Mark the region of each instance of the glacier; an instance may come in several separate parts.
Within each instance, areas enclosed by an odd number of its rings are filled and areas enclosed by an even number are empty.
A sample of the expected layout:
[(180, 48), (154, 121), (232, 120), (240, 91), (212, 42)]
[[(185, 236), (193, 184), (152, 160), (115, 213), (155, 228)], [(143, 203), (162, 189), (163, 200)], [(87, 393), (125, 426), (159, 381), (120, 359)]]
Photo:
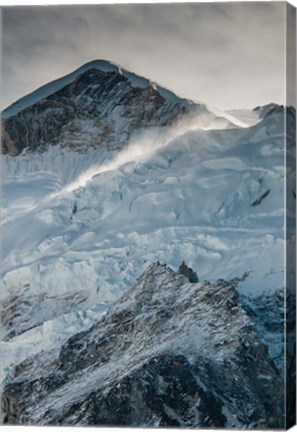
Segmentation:
[[(17, 158), (3, 157), (3, 169), (2, 230), (3, 234), (2, 263), (2, 299), (19, 297), (19, 318), (15, 320), (16, 334), (12, 339), (4, 340), (8, 330), (4, 328), (4, 338), (1, 349), (3, 357), (2, 366), (6, 370), (14, 358), (22, 359), (43, 348), (43, 344), (35, 341), (42, 338), (44, 344), (61, 344), (69, 334), (90, 325), (90, 321), (95, 320), (128, 288), (152, 261), (159, 260), (176, 268), (183, 259), (198, 271), (199, 279), (213, 281), (219, 278), (229, 280), (248, 272), (248, 277), (237, 287), (242, 294), (254, 296), (270, 293), (284, 287), (284, 262), (279, 258), (285, 256), (284, 219), (284, 164), (283, 115), (275, 113), (267, 119), (247, 128), (205, 130), (191, 127), (187, 130), (178, 128), (145, 132), (119, 153), (111, 154), (104, 150), (89, 150), (86, 155), (52, 146), (44, 153), (31, 154), (26, 152)], [(266, 191), (271, 191), (258, 206), (252, 206)]]

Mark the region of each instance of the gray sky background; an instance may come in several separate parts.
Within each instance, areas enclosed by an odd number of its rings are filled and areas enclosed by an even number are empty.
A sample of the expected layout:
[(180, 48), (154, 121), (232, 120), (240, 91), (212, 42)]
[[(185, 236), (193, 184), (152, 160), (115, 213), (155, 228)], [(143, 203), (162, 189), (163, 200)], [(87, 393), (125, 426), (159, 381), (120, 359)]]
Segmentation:
[(127, 69), (151, 79), (181, 96), (208, 103), (215, 107), (223, 109), (240, 108), (250, 108), (270, 102), (284, 103), (284, 89), (285, 3), (228, 3), (99, 5), (93, 6), (7, 7), (2, 9), (2, 108), (47, 82), (65, 75), (88, 61), (96, 59), (107, 59), (119, 64)]

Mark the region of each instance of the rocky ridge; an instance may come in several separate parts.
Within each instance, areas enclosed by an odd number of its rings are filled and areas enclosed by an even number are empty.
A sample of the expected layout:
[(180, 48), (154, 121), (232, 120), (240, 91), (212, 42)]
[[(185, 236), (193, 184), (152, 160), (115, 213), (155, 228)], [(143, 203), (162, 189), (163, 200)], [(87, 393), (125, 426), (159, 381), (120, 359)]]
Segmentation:
[(43, 352), (28, 359), (16, 367), (4, 392), (2, 401), (5, 422), (10, 424), (67, 425), (161, 426), (239, 428), (261, 429), (283, 427), (283, 394), (278, 390), (284, 387), (278, 372), (268, 356), (268, 352), (251, 320), (240, 304), (239, 296), (232, 283), (221, 280), (211, 284), (205, 281), (193, 284), (183, 275), (176, 273), (164, 265), (152, 264), (138, 280), (136, 284), (120, 298), (98, 322), (89, 329), (71, 337), (59, 351)]

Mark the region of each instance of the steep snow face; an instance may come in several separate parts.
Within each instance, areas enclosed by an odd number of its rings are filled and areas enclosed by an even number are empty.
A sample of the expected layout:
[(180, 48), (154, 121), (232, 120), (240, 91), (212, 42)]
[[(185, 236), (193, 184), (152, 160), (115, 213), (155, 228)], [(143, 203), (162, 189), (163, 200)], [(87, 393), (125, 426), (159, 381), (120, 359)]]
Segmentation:
[[(170, 128), (153, 128), (142, 134), (120, 153), (109, 152), (105, 149), (91, 149), (85, 154), (50, 146), (44, 153), (22, 155), (14, 158), (4, 155), (3, 207), (2, 292), (5, 315), (2, 331), (2, 366), (5, 370), (17, 359), (22, 359), (43, 349), (42, 334), (47, 333), (46, 346), (58, 347), (71, 333), (86, 328), (129, 288), (149, 264), (158, 259), (177, 269), (183, 259), (197, 271), (200, 280), (232, 279), (248, 273), (237, 288), (242, 294), (257, 297), (262, 294), (273, 295), (276, 290), (284, 288), (284, 252), (295, 245), (293, 240), (284, 238), (284, 192), (285, 173), (290, 180), (287, 195), (287, 221), (294, 218), (294, 145), (288, 145), (286, 150), (289, 155), (286, 174), (284, 170), (284, 112), (275, 112), (253, 127), (221, 130), (204, 130), (194, 123), (178, 123)], [(280, 339), (272, 336), (269, 340), (271, 353)], [(293, 141), (293, 128), (288, 127), (288, 144)]]
[(166, 266), (154, 264), (141, 276), (133, 288), (123, 295), (101, 319), (89, 329), (74, 336), (63, 344), (61, 351), (46, 351), (23, 362), (12, 372), (3, 397), (4, 419), (8, 424), (63, 425), (163, 426), (262, 429), (269, 428), (282, 428), (284, 424), (282, 383), (268, 356), (267, 351), (250, 319), (240, 305), (238, 293), (230, 283), (221, 280), (216, 283), (189, 283), (185, 276), (177, 274)]

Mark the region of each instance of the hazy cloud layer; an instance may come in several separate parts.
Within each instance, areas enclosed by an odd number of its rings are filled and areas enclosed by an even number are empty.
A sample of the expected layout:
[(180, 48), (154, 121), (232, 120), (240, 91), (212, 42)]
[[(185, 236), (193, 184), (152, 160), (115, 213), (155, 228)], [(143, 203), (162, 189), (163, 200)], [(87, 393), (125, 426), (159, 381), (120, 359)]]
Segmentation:
[(84, 63), (94, 59), (105, 59), (113, 61), (134, 72), (149, 78), (185, 97), (206, 102), (221, 109), (252, 107), (270, 102), (284, 103), (284, 84), (285, 2), (269, 3), (221, 3), (121, 5), (13, 7), (2, 8), (2, 108), (38, 87), (75, 69)]

